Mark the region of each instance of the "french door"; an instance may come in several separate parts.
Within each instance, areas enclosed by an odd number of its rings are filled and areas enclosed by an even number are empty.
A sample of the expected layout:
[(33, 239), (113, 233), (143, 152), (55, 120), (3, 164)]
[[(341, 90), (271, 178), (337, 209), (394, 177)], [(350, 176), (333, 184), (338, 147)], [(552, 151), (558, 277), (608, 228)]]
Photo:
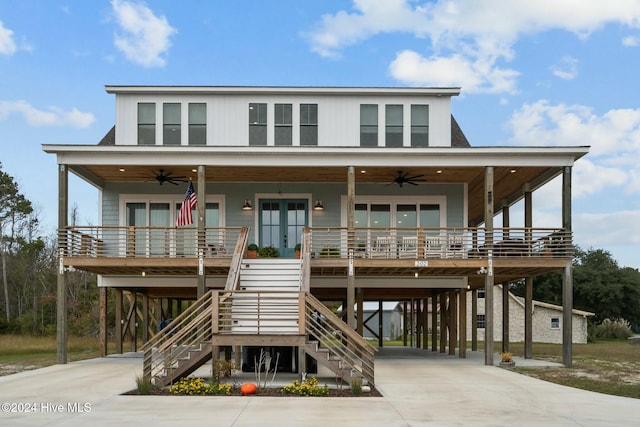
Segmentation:
[(259, 246), (263, 247), (272, 246), (278, 249), (281, 257), (291, 258), (295, 257), (295, 248), (298, 243), (301, 243), (303, 229), (308, 223), (308, 201), (305, 199), (261, 199), (259, 203)]

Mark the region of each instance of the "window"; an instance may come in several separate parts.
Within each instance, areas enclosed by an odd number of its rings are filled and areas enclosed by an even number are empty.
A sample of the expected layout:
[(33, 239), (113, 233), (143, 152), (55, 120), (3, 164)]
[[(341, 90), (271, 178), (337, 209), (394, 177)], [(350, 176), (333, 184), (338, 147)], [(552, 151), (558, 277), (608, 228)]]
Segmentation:
[(362, 104), (360, 107), (360, 146), (365, 147), (378, 147), (378, 106), (373, 104)]
[(318, 146), (318, 111), (317, 104), (300, 104), (300, 146)]
[(267, 145), (267, 103), (249, 103), (249, 145)]
[(403, 147), (403, 105), (386, 105), (385, 112), (385, 119), (386, 131), (385, 138), (387, 147)]
[(189, 123), (189, 145), (206, 145), (206, 103), (190, 103), (188, 107), (189, 109), (189, 115), (188, 119)]
[(155, 141), (156, 107), (154, 103), (138, 103), (138, 145), (155, 145)]
[(275, 115), (274, 119), (275, 133), (275, 145), (280, 146), (292, 146), (292, 104), (275, 104)]
[(485, 329), (486, 325), (486, 321), (485, 316), (484, 314), (479, 314), (477, 315), (476, 316), (476, 327), (479, 329)]
[(560, 319), (557, 317), (552, 317), (550, 320), (550, 328), (553, 329), (560, 329)]
[(429, 105), (411, 105), (411, 147), (429, 147), (428, 139), (429, 117)]
[(485, 290), (484, 288), (481, 288), (477, 289), (477, 298), (481, 298), (484, 299), (485, 297)]
[(163, 145), (181, 145), (181, 105), (178, 103), (165, 103), (163, 106)]

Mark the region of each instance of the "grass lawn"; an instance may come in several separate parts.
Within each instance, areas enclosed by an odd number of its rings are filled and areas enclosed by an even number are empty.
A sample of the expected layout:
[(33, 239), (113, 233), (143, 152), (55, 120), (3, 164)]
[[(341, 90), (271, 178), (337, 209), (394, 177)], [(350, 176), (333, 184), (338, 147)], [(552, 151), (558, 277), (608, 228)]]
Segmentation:
[[(640, 399), (640, 345), (631, 345), (625, 340), (600, 340), (595, 343), (573, 344), (573, 368), (538, 368), (528, 368), (516, 367), (515, 371), (519, 373), (551, 382), (582, 389), (614, 395), (636, 398)], [(533, 358), (562, 363), (562, 344), (533, 343)], [(510, 343), (509, 349), (514, 356), (524, 357), (524, 343)], [(384, 346), (403, 346), (402, 340), (384, 342)], [(495, 353), (501, 352), (502, 347), (500, 342), (496, 342), (494, 348)], [(484, 342), (478, 342), (478, 350), (484, 350)], [(372, 345), (377, 346), (377, 340), (370, 340)], [(469, 350), (472, 343), (468, 343)]]
[[(56, 347), (56, 336), (50, 336), (0, 335), (0, 375), (6, 375), (28, 369), (32, 369), (52, 365), (57, 362)], [(68, 361), (74, 361), (99, 357), (99, 343), (97, 338), (88, 337), (68, 336)]]

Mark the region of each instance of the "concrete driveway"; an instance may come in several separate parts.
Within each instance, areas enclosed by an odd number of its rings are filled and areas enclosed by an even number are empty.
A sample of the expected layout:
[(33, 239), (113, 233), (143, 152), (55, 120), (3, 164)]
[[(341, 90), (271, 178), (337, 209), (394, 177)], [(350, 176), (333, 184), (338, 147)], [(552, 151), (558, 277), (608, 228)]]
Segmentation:
[[(376, 362), (376, 385), (384, 396), (379, 398), (329, 398), (126, 396), (120, 394), (135, 387), (135, 377), (141, 373), (141, 359), (138, 355), (113, 356), (61, 365), (0, 377), (0, 426), (123, 426), (144, 424), (150, 427), (173, 426), (232, 426), (236, 427), (273, 426), (347, 426), (351, 427), (426, 426), (638, 426), (640, 422), (640, 400), (603, 395), (548, 383), (499, 368), (483, 366), (484, 354), (471, 352), (466, 360), (421, 350), (404, 351), (385, 349), (379, 353)], [(519, 360), (521, 364), (536, 362)]]

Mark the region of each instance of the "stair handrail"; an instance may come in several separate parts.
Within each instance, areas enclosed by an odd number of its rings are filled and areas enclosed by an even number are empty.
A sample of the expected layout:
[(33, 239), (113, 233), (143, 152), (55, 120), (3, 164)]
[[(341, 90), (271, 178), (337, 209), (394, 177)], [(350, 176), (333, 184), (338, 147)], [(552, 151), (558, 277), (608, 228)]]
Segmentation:
[(143, 354), (143, 378), (150, 381), (163, 370), (167, 371), (176, 363), (179, 358), (183, 357), (190, 351), (192, 346), (199, 345), (204, 341), (212, 340), (212, 321), (213, 305), (217, 303), (217, 291), (209, 291), (191, 305), (150, 340), (142, 346)]
[(239, 234), (231, 261), (228, 275), (224, 289), (230, 291), (238, 289), (240, 280), (240, 267), (245, 253), (247, 249), (249, 229), (248, 227), (242, 227)]
[[(323, 346), (331, 353), (342, 360), (345, 364), (369, 381), (370, 384), (374, 384), (374, 356), (377, 349), (337, 316), (319, 300), (309, 293), (305, 295), (305, 334), (319, 338), (321, 346), (324, 342), (332, 344)], [(336, 338), (336, 331), (340, 333), (341, 339)]]
[(303, 229), (300, 262), (300, 290), (303, 292), (310, 292), (310, 270), (311, 246), (311, 230), (308, 226)]

